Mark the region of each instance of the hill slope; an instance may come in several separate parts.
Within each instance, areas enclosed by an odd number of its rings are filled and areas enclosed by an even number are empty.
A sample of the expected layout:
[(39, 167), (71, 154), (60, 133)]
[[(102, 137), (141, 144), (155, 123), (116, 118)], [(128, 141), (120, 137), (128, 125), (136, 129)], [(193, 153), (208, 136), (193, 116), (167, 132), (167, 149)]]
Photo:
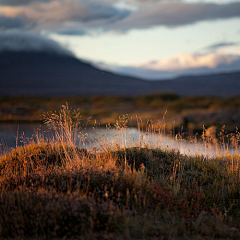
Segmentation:
[(124, 77), (101, 71), (72, 57), (66, 56), (53, 55), (45, 53), (21, 52), (22, 53), (12, 52), (0, 53), (0, 74), (1, 78), (0, 83), (0, 95), (13, 95), (17, 94), (22, 95), (78, 95), (82, 94), (86, 95), (109, 94), (120, 94), (131, 95), (133, 88), (135, 94), (142, 93), (141, 88), (137, 86), (142, 84), (147, 85), (144, 81), (128, 77)]
[(136, 78), (119, 75), (99, 70), (90, 65), (70, 56), (57, 55), (45, 53), (27, 52), (0, 52), (0, 96), (19, 95), (42, 95), (44, 96), (61, 95), (135, 95), (146, 94), (154, 92), (174, 92), (183, 95), (202, 95), (225, 96), (231, 96), (240, 95), (240, 72), (208, 76), (188, 77), (182, 77), (174, 80), (152, 81), (141, 80)]

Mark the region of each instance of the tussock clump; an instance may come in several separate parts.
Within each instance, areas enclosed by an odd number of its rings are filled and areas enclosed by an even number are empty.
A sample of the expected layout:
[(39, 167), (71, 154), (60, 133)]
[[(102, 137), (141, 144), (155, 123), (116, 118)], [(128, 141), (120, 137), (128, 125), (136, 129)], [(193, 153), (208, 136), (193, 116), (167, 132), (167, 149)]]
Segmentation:
[(96, 200), (92, 198), (84, 198), (78, 193), (74, 193), (71, 195), (58, 194), (53, 191), (43, 191), (36, 193), (14, 191), (10, 193), (2, 193), (0, 199), (0, 210), (1, 214), (0, 221), (1, 226), (0, 237), (23, 237), (44, 236), (45, 238), (56, 237), (67, 237), (80, 236), (89, 232), (100, 231), (107, 231), (112, 232), (118, 230), (119, 226), (124, 225), (126, 218), (125, 213), (120, 211), (117, 205), (110, 202), (104, 201), (96, 202)]
[[(29, 144), (15, 149), (0, 158), (0, 238), (45, 239), (57, 238), (70, 239), (189, 239), (206, 239), (206, 236), (212, 239), (222, 236), (220, 231), (214, 230), (205, 232), (197, 228), (196, 220), (205, 211), (212, 222), (220, 222), (234, 231), (234, 235), (229, 235), (227, 239), (236, 239), (240, 226), (240, 195), (239, 188), (240, 184), (239, 165), (240, 158), (237, 154), (211, 159), (201, 156), (187, 156), (174, 151), (166, 151), (141, 146), (128, 148), (107, 148), (102, 152), (94, 150), (90, 151), (77, 148), (72, 137), (79, 127), (78, 115), (72, 115), (66, 105), (59, 114), (55, 113), (51, 115), (47, 122), (51, 124), (56, 131), (54, 141), (45, 142), (44, 140)], [(118, 126), (125, 129), (126, 125)], [(208, 236), (211, 231), (215, 234)]]
[(168, 174), (172, 171), (175, 161), (179, 155), (179, 152), (177, 155), (174, 151), (170, 152), (166, 152), (159, 149), (153, 149), (135, 147), (131, 148), (122, 149), (113, 153), (117, 160), (116, 162), (119, 167), (124, 168), (125, 166), (125, 160), (127, 165), (131, 166), (131, 170), (136, 169), (134, 170), (139, 171), (144, 165), (144, 169), (148, 172), (148, 176), (156, 177), (158, 175), (164, 174)]
[[(135, 227), (145, 222), (141, 236), (149, 239), (153, 236), (164, 236), (173, 237), (183, 234), (192, 235), (194, 221), (202, 211), (210, 212), (222, 221), (238, 228), (240, 207), (235, 201), (238, 196), (237, 179), (235, 174), (230, 175), (227, 170), (221, 169), (224, 163), (227, 168), (227, 161), (223, 161), (220, 165), (211, 161), (184, 156), (178, 153), (144, 148), (126, 148), (115, 152), (91, 154), (84, 150), (65, 145), (64, 147), (45, 144), (34, 145), (32, 144), (15, 150), (0, 158), (1, 173), (0, 184), (0, 236), (5, 238), (43, 236), (47, 238), (54, 237), (76, 237), (93, 236), (97, 238), (106, 234), (118, 235), (120, 230), (122, 236), (132, 236), (132, 238), (140, 238)], [(176, 229), (170, 233), (156, 227), (156, 222), (160, 222), (166, 229), (173, 228)], [(210, 181), (208, 177), (214, 173), (216, 177)], [(112, 163), (105, 168), (104, 166), (108, 161)]]
[(28, 173), (38, 171), (38, 168), (41, 167), (52, 168), (58, 166), (60, 167), (69, 163), (68, 160), (73, 160), (77, 158), (81, 158), (88, 155), (88, 151), (85, 149), (79, 149), (75, 147), (65, 145), (63, 146), (60, 144), (54, 144), (42, 143), (40, 144), (30, 144), (23, 147), (19, 147), (16, 149), (12, 149), (12, 153), (8, 153), (1, 157), (0, 162), (0, 171), (6, 172), (10, 172), (15, 175), (17, 175), (24, 171)]

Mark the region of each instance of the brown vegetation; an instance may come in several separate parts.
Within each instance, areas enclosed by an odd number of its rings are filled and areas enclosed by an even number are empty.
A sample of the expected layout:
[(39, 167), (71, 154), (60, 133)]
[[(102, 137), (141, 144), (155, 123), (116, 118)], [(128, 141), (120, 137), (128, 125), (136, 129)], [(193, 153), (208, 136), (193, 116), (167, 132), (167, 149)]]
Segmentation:
[(240, 126), (240, 97), (228, 98), (204, 97), (181, 97), (175, 94), (165, 93), (156, 94), (133, 97), (101, 96), (89, 97), (84, 96), (74, 97), (0, 97), (0, 122), (21, 122), (38, 121), (44, 112), (54, 111), (59, 108), (59, 105), (64, 104), (68, 102), (70, 107), (75, 110), (80, 109), (81, 117), (86, 120), (89, 117), (91, 117), (89, 124), (94, 125), (95, 120), (99, 123), (105, 125), (110, 123), (114, 124), (120, 115), (127, 114), (132, 121), (131, 124), (137, 126), (136, 116), (141, 117), (142, 122), (146, 122), (151, 119), (156, 122), (164, 116), (165, 120), (165, 127), (167, 131), (177, 129), (181, 126), (185, 130), (193, 133), (202, 131), (202, 126), (209, 127), (214, 125), (221, 129), (224, 124), (226, 130), (234, 132), (236, 128)]
[[(65, 105), (60, 112), (49, 116), (44, 122), (52, 125), (56, 131), (55, 140), (51, 139), (45, 140), (40, 138), (35, 142), (13, 150), (0, 157), (0, 238), (12, 239), (240, 239), (240, 188), (240, 155), (233, 154), (211, 159), (201, 156), (192, 157), (173, 151), (143, 147), (137, 144), (131, 147), (121, 147), (116, 143), (106, 151), (90, 151), (76, 147), (71, 134), (79, 128), (78, 112), (73, 113)], [(240, 133), (236, 131), (232, 138), (238, 151)], [(205, 141), (211, 141), (210, 129), (204, 131)]]

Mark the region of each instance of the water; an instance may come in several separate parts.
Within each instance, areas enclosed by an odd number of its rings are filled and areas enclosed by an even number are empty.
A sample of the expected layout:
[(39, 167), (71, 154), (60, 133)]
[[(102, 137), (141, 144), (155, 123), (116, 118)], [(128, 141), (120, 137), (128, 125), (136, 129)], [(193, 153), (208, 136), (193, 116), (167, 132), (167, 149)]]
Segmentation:
[[(89, 127), (85, 130), (80, 130), (73, 136), (76, 145), (80, 148), (86, 148), (90, 150), (101, 150), (103, 151), (115, 146), (123, 147), (139, 146), (143, 147), (147, 146), (155, 148), (168, 149), (168, 150), (173, 149), (178, 150), (180, 153), (190, 155), (204, 155), (208, 157), (212, 157), (218, 155), (218, 154), (214, 146), (205, 144), (199, 141), (194, 143), (191, 143), (183, 140), (165, 136), (157, 133), (149, 133), (133, 128), (122, 129), (118, 130), (114, 129), (99, 128), (95, 129)], [(52, 138), (54, 135), (53, 131), (44, 125), (34, 124), (1, 124), (0, 127), (0, 154), (5, 152), (14, 147), (23, 145), (42, 136), (46, 138)], [(225, 154), (223, 150), (221, 154)]]
[(47, 130), (47, 127), (43, 125), (44, 126), (42, 126), (38, 124), (31, 124), (25, 123), (27, 124), (0, 124), (0, 148), (3, 150), (10, 149), (17, 146), (21, 146), (30, 141), (34, 139), (34, 134), (36, 134), (39, 129), (46, 130)]

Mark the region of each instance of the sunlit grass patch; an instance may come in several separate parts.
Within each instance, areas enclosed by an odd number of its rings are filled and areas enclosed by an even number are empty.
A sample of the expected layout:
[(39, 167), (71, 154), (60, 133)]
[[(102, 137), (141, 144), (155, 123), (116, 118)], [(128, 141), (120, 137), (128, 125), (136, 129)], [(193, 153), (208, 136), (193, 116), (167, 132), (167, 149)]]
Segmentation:
[[(100, 149), (93, 148), (89, 150), (77, 147), (74, 138), (76, 133), (82, 127), (78, 113), (72, 113), (65, 105), (60, 112), (48, 115), (46, 121), (54, 130), (53, 138), (48, 140), (39, 137), (36, 141), (17, 148), (0, 157), (0, 238), (40, 238), (49, 239), (53, 238), (112, 239), (176, 239), (180, 237), (204, 239), (204, 233), (211, 239), (227, 235), (231, 239), (239, 237), (240, 221), (240, 171), (238, 154), (227, 153), (226, 156), (211, 158), (201, 155), (192, 156), (180, 154), (178, 150), (168, 150), (150, 145), (138, 143), (131, 146), (126, 145), (126, 131), (128, 120), (126, 116), (119, 119), (115, 126), (119, 134), (120, 142), (108, 143), (103, 138)], [(196, 220), (204, 211), (220, 221), (229, 232), (222, 233), (214, 228), (214, 232), (205, 232), (197, 226)], [(84, 142), (84, 130), (81, 135)], [(230, 227), (235, 227), (233, 232)]]

